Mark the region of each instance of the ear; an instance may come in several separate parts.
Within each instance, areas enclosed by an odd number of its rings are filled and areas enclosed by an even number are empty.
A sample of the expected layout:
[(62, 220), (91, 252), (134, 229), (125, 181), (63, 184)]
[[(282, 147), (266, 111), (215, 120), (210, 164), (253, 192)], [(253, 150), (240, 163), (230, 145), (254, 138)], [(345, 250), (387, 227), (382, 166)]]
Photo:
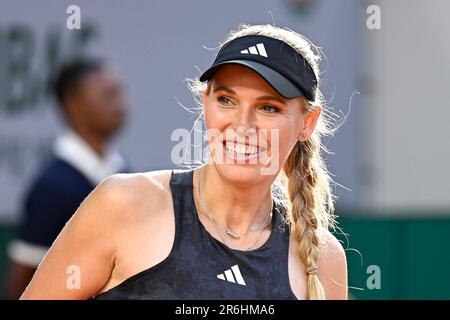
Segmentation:
[(320, 115), (322, 110), (321, 106), (319, 105), (315, 105), (309, 110), (304, 112), (303, 117), (303, 124), (298, 136), (298, 140), (301, 141), (305, 141), (309, 139), (313, 133)]

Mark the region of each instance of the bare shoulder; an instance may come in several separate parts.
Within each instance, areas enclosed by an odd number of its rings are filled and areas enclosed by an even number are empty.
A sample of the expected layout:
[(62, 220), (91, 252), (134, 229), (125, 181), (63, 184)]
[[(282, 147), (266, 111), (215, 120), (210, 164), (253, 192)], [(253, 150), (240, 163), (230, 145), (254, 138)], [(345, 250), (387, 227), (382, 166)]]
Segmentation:
[(346, 254), (345, 253), (344, 249), (340, 241), (328, 230), (324, 229), (320, 229), (320, 231), (318, 231), (319, 236), (321, 240), (321, 247), (320, 245), (321, 253), (322, 255), (332, 257), (339, 258)]
[(319, 277), (325, 289), (326, 293), (327, 299), (347, 299), (347, 262), (344, 248), (337, 238), (328, 230), (323, 229), (318, 232), (321, 240), (319, 258)]
[[(115, 209), (126, 208), (126, 212), (140, 212), (137, 210), (132, 210), (140, 206), (145, 206), (150, 203), (155, 207), (152, 209), (158, 209), (158, 206), (165, 206), (164, 202), (170, 194), (170, 186), (171, 170), (159, 170), (136, 173), (121, 173), (112, 175), (103, 180), (101, 184), (96, 188), (96, 192), (93, 193), (101, 207), (102, 202), (107, 202), (106, 206), (114, 206)], [(119, 213), (125, 211), (119, 210), (114, 210)]]
[(152, 171), (136, 173), (120, 173), (112, 175), (106, 178), (98, 187), (105, 196), (110, 197), (116, 201), (122, 201), (127, 202), (137, 200), (142, 197), (154, 196), (155, 197), (159, 196), (163, 193), (169, 191), (169, 185), (171, 174), (171, 170), (159, 170), (155, 171)]
[[(139, 231), (151, 224), (147, 223), (159, 218), (159, 211), (154, 209), (168, 204), (164, 197), (171, 192), (167, 189), (170, 179), (170, 171), (161, 170), (152, 172), (131, 174), (115, 174), (105, 179), (85, 198), (52, 245), (47, 254), (39, 266), (32, 280), (22, 296), (23, 299), (53, 299), (57, 298), (70, 299), (85, 299), (99, 292), (111, 278), (111, 274), (115, 268), (119, 254), (123, 248), (124, 239), (130, 240), (135, 239), (139, 244)], [(81, 290), (69, 290), (67, 286), (67, 266), (76, 266), (78, 270), (83, 270), (83, 275), (80, 286)]]
[(114, 174), (104, 179), (89, 195), (83, 202), (73, 218), (77, 218), (84, 221), (98, 224), (100, 228), (105, 228), (115, 230), (114, 235), (114, 239), (120, 239), (119, 234), (127, 233), (130, 228), (143, 223), (151, 222), (159, 214), (170, 210), (171, 202), (170, 190), (169, 181), (170, 183), (171, 170), (161, 170), (157, 171), (152, 171), (136, 173), (124, 173)]

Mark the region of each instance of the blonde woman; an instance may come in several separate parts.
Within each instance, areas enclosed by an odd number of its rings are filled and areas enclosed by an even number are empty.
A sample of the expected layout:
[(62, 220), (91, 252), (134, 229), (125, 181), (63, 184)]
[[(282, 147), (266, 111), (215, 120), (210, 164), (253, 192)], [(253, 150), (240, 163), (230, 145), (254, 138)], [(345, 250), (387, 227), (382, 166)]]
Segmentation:
[(99, 299), (347, 299), (347, 268), (343, 247), (328, 230), (334, 226), (333, 199), (330, 188), (331, 181), (321, 157), (321, 136), (329, 133), (323, 101), (319, 86), (319, 56), (315, 47), (305, 38), (292, 30), (266, 25), (243, 26), (229, 34), (221, 46), (213, 65), (197, 80), (191, 81), (190, 88), (201, 98), (204, 124), (208, 130), (208, 142), (211, 153), (206, 163), (194, 169), (163, 170), (136, 174), (118, 174), (105, 179), (84, 201), (54, 243), (21, 298), (26, 299), (84, 299), (93, 297)]

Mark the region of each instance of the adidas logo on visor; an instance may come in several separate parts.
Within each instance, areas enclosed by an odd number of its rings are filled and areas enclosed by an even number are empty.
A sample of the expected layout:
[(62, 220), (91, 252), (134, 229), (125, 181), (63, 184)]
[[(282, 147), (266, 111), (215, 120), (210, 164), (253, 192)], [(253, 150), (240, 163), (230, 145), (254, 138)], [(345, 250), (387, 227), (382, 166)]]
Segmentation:
[(242, 54), (250, 54), (259, 55), (267, 58), (268, 56), (263, 43), (259, 43), (255, 45), (257, 46), (252, 46), (246, 49), (241, 51)]

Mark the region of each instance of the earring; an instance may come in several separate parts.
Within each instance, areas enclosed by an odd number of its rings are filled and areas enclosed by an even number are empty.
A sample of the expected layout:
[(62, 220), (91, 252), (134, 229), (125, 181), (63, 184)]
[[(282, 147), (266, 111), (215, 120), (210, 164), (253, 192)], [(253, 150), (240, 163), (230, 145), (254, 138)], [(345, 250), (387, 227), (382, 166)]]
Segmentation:
[(302, 132), (301, 136), (303, 140), (307, 140), (306, 135), (306, 133), (304, 132)]

